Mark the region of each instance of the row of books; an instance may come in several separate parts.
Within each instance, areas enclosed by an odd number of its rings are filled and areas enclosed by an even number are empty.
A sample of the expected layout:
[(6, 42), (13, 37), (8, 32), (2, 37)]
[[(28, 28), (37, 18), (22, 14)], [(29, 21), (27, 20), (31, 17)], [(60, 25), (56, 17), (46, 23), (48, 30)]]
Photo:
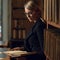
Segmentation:
[(24, 28), (25, 27), (24, 24), (26, 24), (26, 20), (14, 19), (12, 21), (12, 28)]
[(29, 1), (27, 0), (12, 0), (12, 15), (11, 28), (11, 38), (14, 40), (18, 40), (16, 41), (20, 40), (24, 40), (26, 35), (26, 27), (25, 29), (26, 25), (25, 27), (26, 21), (27, 20), (24, 12), (24, 5), (26, 1)]
[(60, 25), (60, 0), (44, 0), (44, 19), (48, 21), (53, 22), (59, 25)]
[(44, 46), (44, 50), (46, 55), (49, 60), (60, 60), (60, 34), (55, 32), (54, 31), (50, 29), (51, 30), (45, 30), (44, 39), (45, 37)]
[(18, 29), (20, 30), (13, 29), (12, 32), (12, 39), (17, 39), (15, 40), (23, 39), (21, 40), (25, 39), (26, 33), (25, 29)]

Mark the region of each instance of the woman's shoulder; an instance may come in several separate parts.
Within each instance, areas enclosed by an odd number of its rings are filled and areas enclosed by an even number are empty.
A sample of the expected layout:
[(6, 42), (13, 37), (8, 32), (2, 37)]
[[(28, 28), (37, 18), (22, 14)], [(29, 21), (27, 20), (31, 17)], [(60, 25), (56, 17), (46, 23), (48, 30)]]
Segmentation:
[(40, 29), (38, 28), (43, 28), (43, 30), (46, 26), (46, 25), (43, 19), (39, 18), (41, 19), (38, 19), (36, 23), (34, 25), (32, 29), (33, 30)]
[(42, 29), (46, 28), (46, 24), (44, 20), (41, 18), (37, 21), (35, 28), (36, 26), (37, 30), (39, 28), (44, 28)]

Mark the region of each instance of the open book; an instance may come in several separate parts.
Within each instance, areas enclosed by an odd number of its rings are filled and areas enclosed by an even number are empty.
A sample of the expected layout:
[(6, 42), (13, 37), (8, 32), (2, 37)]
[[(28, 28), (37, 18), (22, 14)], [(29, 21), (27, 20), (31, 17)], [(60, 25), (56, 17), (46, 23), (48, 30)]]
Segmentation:
[(8, 51), (0, 52), (0, 55), (2, 53), (12, 57), (16, 57), (21, 56), (29, 53), (26, 52), (28, 51), (22, 51), (18, 50), (20, 51), (17, 50), (15, 51)]
[(31, 54), (35, 54), (35, 52), (30, 52), (24, 51), (16, 50), (14, 51), (8, 51), (0, 52), (0, 55), (2, 53), (12, 57), (16, 57), (29, 55)]

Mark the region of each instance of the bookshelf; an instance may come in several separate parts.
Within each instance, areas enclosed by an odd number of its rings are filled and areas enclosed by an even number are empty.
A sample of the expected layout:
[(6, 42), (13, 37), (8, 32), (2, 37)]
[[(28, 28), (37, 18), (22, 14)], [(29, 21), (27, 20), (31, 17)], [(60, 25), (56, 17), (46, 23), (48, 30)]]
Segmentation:
[(24, 13), (24, 6), (23, 5), (25, 4), (25, 0), (12, 0), (11, 3), (11, 34), (10, 47), (12, 48), (18, 46), (16, 45), (21, 46), (23, 46), (24, 41), (26, 34), (26, 29), (25, 26), (26, 28), (25, 24), (27, 23), (25, 23), (27, 19)]
[(44, 34), (44, 51), (46, 55), (47, 59), (46, 57), (46, 60), (60, 60), (60, 43), (59, 45), (60, 41), (60, 33), (59, 35), (60, 31), (60, 0), (44, 0), (44, 5), (43, 3), (44, 7), (44, 19), (47, 23), (47, 29), (45, 29)]
[(60, 29), (60, 4), (59, 0), (44, 0), (44, 19), (47, 23), (48, 24), (49, 24), (55, 27)]
[(49, 30), (45, 30), (45, 36), (44, 34), (45, 39), (44, 46), (45, 53), (48, 59), (46, 59), (46, 60), (50, 59), (48, 60), (60, 60), (60, 43), (59, 45), (60, 41), (60, 34), (56, 31), (58, 30), (47, 29)]
[(13, 20), (11, 26), (12, 24), (12, 32), (11, 30), (12, 34), (12, 37), (11, 38), (16, 40), (16, 39), (20, 40), (18, 39), (25, 39), (25, 35), (26, 33), (25, 28), (23, 24), (23, 20), (18, 19), (16, 20), (17, 19)]

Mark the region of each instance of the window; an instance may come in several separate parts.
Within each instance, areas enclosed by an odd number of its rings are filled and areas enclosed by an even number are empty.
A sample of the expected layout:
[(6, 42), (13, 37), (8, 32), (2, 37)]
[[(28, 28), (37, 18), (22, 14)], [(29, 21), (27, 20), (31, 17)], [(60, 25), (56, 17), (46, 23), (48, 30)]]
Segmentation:
[(6, 41), (8, 41), (8, 25), (9, 27), (8, 19), (9, 21), (8, 14), (9, 14), (8, 11), (8, 0), (0, 0), (0, 41), (8, 42)]
[(2, 0), (0, 0), (0, 41), (2, 38), (2, 27), (1, 29), (2, 25)]

